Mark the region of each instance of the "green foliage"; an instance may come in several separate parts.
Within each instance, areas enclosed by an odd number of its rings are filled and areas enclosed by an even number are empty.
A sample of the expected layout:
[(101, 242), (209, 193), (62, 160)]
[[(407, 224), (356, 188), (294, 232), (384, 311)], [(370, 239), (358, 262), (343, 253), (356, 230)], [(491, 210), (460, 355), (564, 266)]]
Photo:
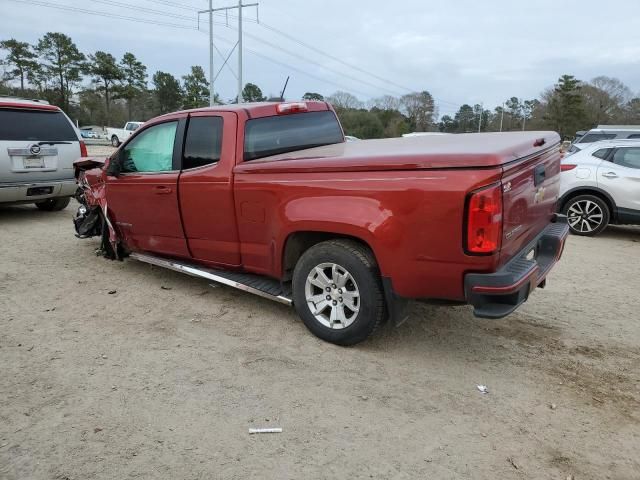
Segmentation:
[(209, 87), (209, 83), (206, 78), (203, 68), (200, 66), (191, 66), (191, 73), (182, 77), (183, 81), (184, 99), (184, 108), (189, 109), (203, 107), (209, 105), (209, 96), (210, 92)]
[(25, 81), (27, 77), (38, 69), (38, 63), (34, 60), (38, 57), (28, 42), (20, 42), (14, 39), (11, 39), (0, 42), (0, 49), (8, 50), (8, 53), (4, 61), (0, 62), (10, 68), (6, 73), (2, 81), (20, 78), (20, 92), (24, 95), (25, 87)]
[(377, 117), (380, 121), (383, 127), (383, 133), (382, 137), (399, 137), (406, 133), (410, 133), (411, 131), (410, 120), (397, 109), (382, 109), (374, 106), (369, 112)]
[(175, 111), (179, 109), (182, 103), (183, 97), (183, 92), (177, 79), (172, 75), (166, 72), (158, 71), (153, 76), (154, 94), (158, 109), (160, 114), (163, 114)]
[(324, 101), (324, 96), (318, 93), (312, 92), (307, 92), (303, 95), (302, 100), (315, 101)]
[(262, 102), (266, 101), (266, 97), (263, 94), (260, 88), (256, 85), (252, 83), (247, 83), (242, 91), (242, 97), (245, 102)]
[(127, 104), (128, 114), (127, 121), (133, 120), (132, 116), (133, 102), (143, 94), (147, 89), (147, 70), (145, 65), (138, 61), (134, 54), (126, 52), (120, 62), (120, 67), (122, 74), (121, 83), (117, 93), (118, 97), (126, 100)]
[(360, 101), (357, 97), (347, 92), (341, 91), (337, 91), (325, 99), (331, 104), (338, 110), (353, 109), (360, 109), (364, 108), (364, 103)]
[(359, 110), (343, 109), (338, 114), (340, 120), (346, 135), (351, 135), (362, 139), (379, 138), (383, 137), (384, 131), (384, 126), (378, 117), (374, 114), (365, 110)]
[(48, 32), (38, 42), (36, 50), (42, 61), (43, 67), (41, 79), (49, 81), (54, 85), (58, 93), (56, 103), (63, 109), (69, 109), (69, 100), (73, 93), (73, 88), (81, 81), (83, 73), (86, 69), (86, 57), (78, 49), (74, 42), (66, 34)]
[(439, 131), (443, 133), (454, 133), (457, 131), (458, 125), (455, 119), (448, 115), (444, 115), (441, 119), (438, 126)]
[(586, 121), (586, 116), (584, 108), (584, 99), (581, 94), (582, 85), (581, 82), (571, 75), (563, 75), (556, 85), (549, 101), (546, 114), (546, 118), (555, 130), (559, 132), (562, 138), (572, 138), (578, 130), (585, 127)]
[(456, 132), (460, 133), (477, 131), (477, 118), (473, 108), (467, 104), (463, 104), (455, 115), (454, 119), (457, 125)]
[(115, 57), (108, 53), (102, 51), (98, 51), (94, 54), (89, 55), (89, 60), (86, 71), (93, 76), (93, 80), (98, 86), (97, 90), (104, 93), (106, 117), (106, 123), (110, 124), (110, 108), (111, 100), (110, 95), (117, 82), (121, 81), (124, 77), (123, 71), (117, 63)]
[(410, 120), (414, 131), (419, 132), (424, 132), (432, 130), (434, 126), (435, 104), (433, 97), (428, 91), (424, 91), (407, 94), (401, 97), (400, 102)]

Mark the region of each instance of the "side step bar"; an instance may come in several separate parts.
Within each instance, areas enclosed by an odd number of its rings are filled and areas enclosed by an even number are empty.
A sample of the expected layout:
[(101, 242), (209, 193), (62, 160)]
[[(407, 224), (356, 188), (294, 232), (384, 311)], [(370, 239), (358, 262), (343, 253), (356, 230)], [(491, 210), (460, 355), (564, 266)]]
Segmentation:
[(290, 306), (292, 305), (291, 293), (284, 291), (281, 284), (276, 280), (257, 275), (220, 270), (208, 269), (202, 267), (150, 255), (138, 253), (131, 253), (130, 257), (139, 261), (165, 268), (192, 276), (202, 278), (247, 292)]

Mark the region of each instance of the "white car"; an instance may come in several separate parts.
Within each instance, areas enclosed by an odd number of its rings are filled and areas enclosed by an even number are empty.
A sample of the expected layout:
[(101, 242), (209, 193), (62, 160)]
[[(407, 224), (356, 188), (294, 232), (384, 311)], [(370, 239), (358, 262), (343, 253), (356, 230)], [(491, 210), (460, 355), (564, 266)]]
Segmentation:
[(592, 143), (572, 155), (563, 158), (561, 165), (561, 186), (558, 210), (567, 216), (570, 228), (573, 234), (588, 236), (596, 235), (605, 229), (608, 224), (640, 224), (640, 140), (611, 140)]
[(576, 153), (581, 150), (587, 147), (592, 143), (607, 140), (636, 139), (640, 139), (640, 126), (634, 125), (599, 125), (598, 127), (585, 132), (577, 132), (578, 137), (571, 146), (568, 152), (570, 154)]

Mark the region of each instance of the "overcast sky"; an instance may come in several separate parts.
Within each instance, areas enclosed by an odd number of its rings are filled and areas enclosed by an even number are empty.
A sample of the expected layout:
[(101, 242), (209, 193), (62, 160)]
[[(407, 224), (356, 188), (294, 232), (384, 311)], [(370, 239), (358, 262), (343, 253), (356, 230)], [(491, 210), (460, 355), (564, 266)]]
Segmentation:
[[(617, 76), (637, 94), (640, 89), (640, 28), (636, 11), (638, 0), (409, 0), (395, 2), (384, 0), (260, 0), (260, 26), (252, 21), (256, 19), (255, 9), (245, 8), (245, 46), (261, 55), (246, 51), (244, 80), (258, 84), (266, 95), (278, 94), (287, 76), (291, 77), (286, 97), (299, 98), (305, 91), (315, 91), (327, 95), (339, 89), (349, 91), (364, 100), (385, 94), (401, 95), (409, 89), (431, 91), (442, 114), (452, 113), (462, 103), (481, 103), (491, 108), (510, 97), (535, 98), (565, 72), (586, 80), (601, 75)], [(0, 0), (1, 37), (33, 42), (49, 30), (69, 34), (84, 54), (103, 49), (120, 58), (124, 52), (131, 51), (148, 66), (150, 74), (160, 69), (181, 77), (191, 65), (200, 64), (208, 70), (207, 32), (197, 30), (196, 10), (206, 8), (209, 0), (29, 0), (25, 3), (12, 0)], [(180, 25), (188, 28), (146, 24), (130, 20), (110, 18), (34, 5), (31, 1), (76, 7), (93, 11)], [(222, 25), (214, 25), (217, 46), (225, 56), (235, 42), (238, 33), (224, 25), (225, 18), (215, 17)], [(236, 95), (236, 79), (226, 68), (216, 83), (216, 90), (226, 100)], [(341, 60), (355, 69), (294, 42), (298, 40)], [(214, 8), (235, 4), (235, 0), (213, 0)], [(291, 36), (293, 40), (273, 32), (271, 26)], [(238, 72), (235, 54), (230, 61), (233, 71)], [(207, 16), (201, 16), (200, 26), (206, 31)], [(133, 8), (167, 12), (171, 17)], [(215, 64), (220, 67), (223, 58), (216, 52)], [(230, 18), (230, 25), (237, 27), (237, 19)]]

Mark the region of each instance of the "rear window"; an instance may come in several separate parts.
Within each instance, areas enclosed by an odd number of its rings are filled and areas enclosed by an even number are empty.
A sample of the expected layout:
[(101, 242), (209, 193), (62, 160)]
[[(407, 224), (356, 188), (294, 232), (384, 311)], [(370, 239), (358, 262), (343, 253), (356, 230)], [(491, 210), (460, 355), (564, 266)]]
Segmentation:
[(601, 159), (606, 159), (609, 155), (612, 150), (612, 148), (608, 148), (604, 149), (601, 149), (593, 153), (593, 157), (594, 156)]
[(588, 134), (581, 138), (578, 142), (579, 143), (591, 143), (603, 140), (607, 140), (616, 138), (616, 134), (599, 134), (593, 133), (595, 134)]
[(244, 161), (253, 160), (283, 153), (332, 144), (344, 142), (343, 134), (335, 114), (331, 111), (321, 111), (260, 118), (247, 121), (245, 132)]
[(0, 109), (0, 140), (7, 141), (78, 141), (75, 130), (62, 112), (50, 111)]

